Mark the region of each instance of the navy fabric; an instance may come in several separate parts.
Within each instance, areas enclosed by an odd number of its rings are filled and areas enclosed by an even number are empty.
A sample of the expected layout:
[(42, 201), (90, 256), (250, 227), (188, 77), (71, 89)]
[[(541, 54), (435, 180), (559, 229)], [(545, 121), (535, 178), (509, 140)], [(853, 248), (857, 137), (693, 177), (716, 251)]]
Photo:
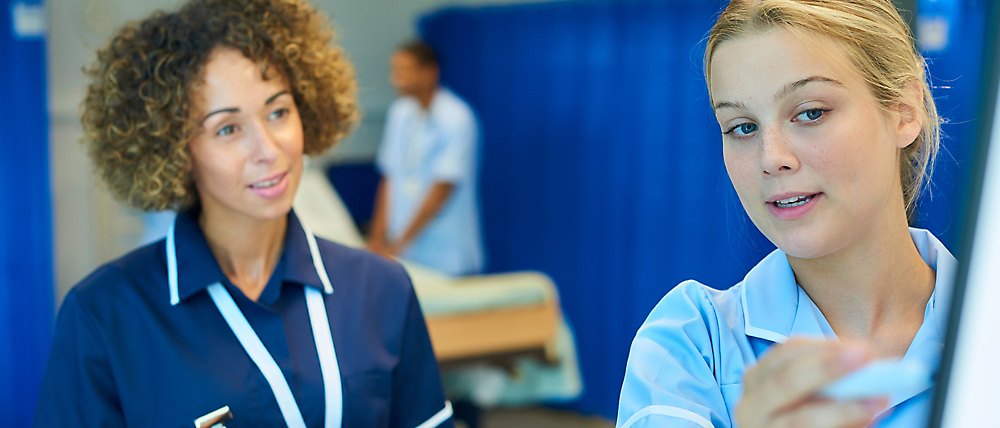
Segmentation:
[[(294, 214), (290, 214), (284, 249), (276, 269), (257, 303), (250, 300), (224, 276), (211, 252), (192, 212), (177, 217), (176, 229), (179, 305), (170, 305), (164, 240), (152, 243), (98, 269), (69, 292), (60, 309), (52, 355), (45, 373), (35, 421), (36, 427), (101, 426), (188, 426), (198, 417), (228, 405), (235, 417), (227, 427), (283, 427), (284, 422), (269, 384), (234, 335), (205, 289), (217, 281), (226, 287), (286, 378), (308, 427), (322, 427), (325, 413), (322, 378), (302, 287), (323, 289), (308, 247), (306, 237)], [(436, 362), (422, 315), (406, 273), (399, 265), (372, 254), (318, 239), (319, 254), (333, 286), (334, 294), (324, 295), (341, 374), (344, 399), (343, 427), (412, 427), (432, 417), (446, 407)]]
[(41, 0), (7, 1), (0, 5), (0, 86), (4, 101), (0, 104), (0, 184), (0, 258), (0, 427), (20, 427), (29, 426), (52, 336), (53, 300), (52, 224), (49, 161), (46, 54), (45, 39), (40, 35), (17, 35), (12, 27), (12, 13), (15, 6), (41, 6)]
[[(420, 34), (437, 50), (442, 63), (442, 79), (480, 113), (483, 140), (480, 186), (483, 229), (491, 272), (533, 268), (550, 274), (560, 290), (562, 305), (577, 334), (586, 392), (569, 408), (614, 418), (630, 340), (652, 307), (673, 286), (691, 277), (718, 289), (732, 286), (773, 247), (746, 217), (724, 170), (718, 126), (710, 108), (702, 70), (703, 41), (726, 0), (644, 0), (627, 2), (585, 1), (438, 10), (419, 19)], [(981, 45), (983, 0), (952, 0), (952, 40), (947, 51), (932, 54), (930, 70), (938, 86), (933, 89), (943, 116), (951, 120), (933, 184), (933, 197), (920, 205), (914, 225), (932, 230), (947, 245), (954, 244), (961, 195), (974, 123)]]
[(724, 170), (719, 129), (713, 118), (701, 69), (702, 42), (722, 2), (677, 0), (629, 2), (582, 1), (479, 8), (448, 8), (421, 18), (420, 34), (439, 51), (443, 81), (471, 103), (482, 119), (481, 190), (483, 232), (493, 272), (535, 268), (552, 276), (559, 289), (562, 306), (576, 333), (585, 392), (570, 408), (614, 418), (630, 342), (647, 314), (665, 293), (683, 280), (695, 278), (714, 287), (725, 288), (739, 281), (754, 264), (773, 249), (746, 217)]
[(333, 185), (353, 219), (359, 230), (367, 234), (372, 216), (380, 175), (376, 169), (374, 163), (335, 163), (329, 166), (326, 170), (327, 177)]

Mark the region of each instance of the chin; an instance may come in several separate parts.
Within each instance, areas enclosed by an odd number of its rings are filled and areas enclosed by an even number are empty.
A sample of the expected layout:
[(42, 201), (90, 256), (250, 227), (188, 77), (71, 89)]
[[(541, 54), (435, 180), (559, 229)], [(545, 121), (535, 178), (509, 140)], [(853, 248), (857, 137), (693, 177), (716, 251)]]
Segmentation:
[(287, 203), (277, 203), (265, 209), (259, 210), (256, 216), (257, 217), (262, 220), (276, 220), (284, 217), (288, 215), (292, 208), (291, 200)]
[(799, 221), (789, 222), (776, 219), (768, 211), (762, 210), (752, 212), (748, 210), (749, 217), (754, 224), (769, 241), (789, 256), (800, 258), (813, 258), (822, 256), (828, 253), (830, 233), (825, 227), (818, 225), (815, 217), (806, 222)]
[(833, 253), (842, 246), (839, 237), (847, 237), (842, 233), (837, 233), (828, 228), (813, 224), (794, 227), (787, 227), (779, 228), (772, 225), (762, 232), (776, 247), (791, 257), (807, 259), (822, 257)]

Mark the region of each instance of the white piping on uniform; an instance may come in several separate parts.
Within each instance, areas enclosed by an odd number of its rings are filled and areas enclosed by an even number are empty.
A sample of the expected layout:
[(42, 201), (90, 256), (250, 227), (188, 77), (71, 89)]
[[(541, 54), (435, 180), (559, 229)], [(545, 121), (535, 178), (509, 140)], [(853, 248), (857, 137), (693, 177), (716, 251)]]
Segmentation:
[(168, 282), (170, 297), (170, 304), (175, 307), (179, 302), (177, 264), (176, 256), (175, 241), (174, 237), (176, 220), (171, 223), (166, 239), (166, 258), (168, 273)]
[(306, 236), (313, 263), (316, 270), (324, 287), (324, 291), (328, 294), (332, 294), (334, 290), (331, 284), (321, 256), (314, 236), (307, 226), (300, 219), (300, 223)]
[(661, 405), (652, 405), (644, 408), (634, 414), (618, 428), (628, 428), (643, 418), (654, 415), (668, 416), (686, 420), (695, 423), (704, 428), (713, 428), (711, 422), (698, 414), (688, 410), (676, 407)]
[(745, 334), (761, 338), (777, 343), (783, 343), (789, 340), (787, 336), (773, 331), (755, 327), (750, 325), (750, 315), (748, 310), (746, 290), (748, 285), (745, 281), (742, 285), (741, 294), (742, 305), (745, 325)]
[(436, 427), (447, 420), (453, 415), (453, 411), (452, 407), (451, 402), (446, 400), (444, 408), (436, 414), (427, 420), (416, 427), (417, 428), (431, 428)]
[[(170, 225), (166, 240), (166, 258), (168, 274), (168, 284), (170, 296), (170, 303), (173, 307), (179, 303), (177, 264), (175, 242), (175, 222)], [(314, 236), (305, 224), (300, 222), (306, 237), (314, 267), (324, 287), (325, 294), (333, 294), (333, 288), (330, 281), (321, 256)]]

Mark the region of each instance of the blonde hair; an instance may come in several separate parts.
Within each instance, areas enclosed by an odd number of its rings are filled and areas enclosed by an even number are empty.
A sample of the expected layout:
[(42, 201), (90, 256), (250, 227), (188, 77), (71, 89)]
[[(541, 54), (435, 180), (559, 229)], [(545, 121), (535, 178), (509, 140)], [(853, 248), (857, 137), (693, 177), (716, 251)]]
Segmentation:
[(887, 111), (895, 108), (905, 99), (908, 85), (919, 83), (923, 96), (923, 105), (917, 110), (923, 121), (922, 130), (914, 142), (901, 150), (900, 173), (906, 213), (911, 217), (918, 197), (929, 179), (940, 144), (941, 122), (926, 78), (924, 58), (917, 51), (907, 25), (889, 0), (733, 0), (720, 16), (710, 32), (705, 53), (705, 76), (711, 88), (711, 57), (721, 43), (746, 35), (757, 34), (777, 28), (823, 36), (839, 43), (869, 86), (880, 106)]

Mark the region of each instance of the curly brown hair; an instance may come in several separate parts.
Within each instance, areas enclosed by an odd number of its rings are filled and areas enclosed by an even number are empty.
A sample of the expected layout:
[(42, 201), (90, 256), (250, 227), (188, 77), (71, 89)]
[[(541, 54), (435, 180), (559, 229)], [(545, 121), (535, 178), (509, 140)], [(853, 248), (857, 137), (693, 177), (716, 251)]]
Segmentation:
[(249, 59), (262, 65), (262, 75), (267, 67), (274, 67), (288, 83), (302, 120), (305, 155), (322, 153), (348, 134), (359, 118), (356, 102), (357, 87), (353, 68), (341, 48), (333, 44), (334, 34), (324, 16), (302, 0), (191, 0), (175, 13), (157, 12), (146, 19), (126, 24), (97, 54), (96, 60), (83, 71), (92, 79), (82, 106), (83, 142), (99, 174), (113, 195), (130, 206), (143, 210), (186, 209), (198, 201), (191, 172), (188, 143), (200, 127), (193, 118), (199, 113), (194, 98), (203, 80), (203, 68), (212, 50), (222, 47), (237, 49)]

